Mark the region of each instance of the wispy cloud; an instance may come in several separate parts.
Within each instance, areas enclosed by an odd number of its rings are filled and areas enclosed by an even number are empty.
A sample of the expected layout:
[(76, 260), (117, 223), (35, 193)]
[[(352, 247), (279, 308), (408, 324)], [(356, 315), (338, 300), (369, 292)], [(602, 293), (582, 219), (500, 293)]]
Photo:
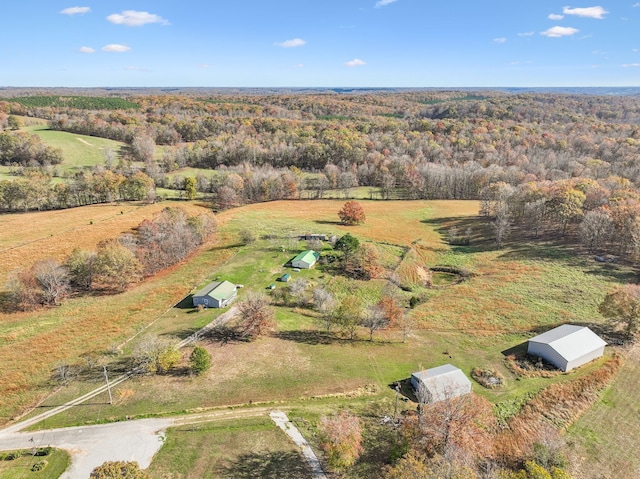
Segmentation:
[(375, 4), (375, 8), (378, 8), (383, 7), (396, 2), (397, 0), (380, 0)]
[(556, 14), (552, 14), (554, 13), (550, 14), (549, 13), (548, 18), (551, 20), (562, 20), (564, 17), (564, 15)]
[(632, 63), (630, 64), (623, 64), (622, 66), (626, 68), (631, 67), (640, 67), (640, 63)]
[(579, 30), (575, 28), (571, 27), (567, 27), (555, 26), (541, 33), (541, 35), (548, 36), (546, 37), (556, 38), (573, 35), (579, 32)]
[(354, 67), (366, 65), (366, 62), (357, 58), (353, 59), (353, 60), (345, 62), (344, 65), (348, 67)]
[(578, 8), (563, 7), (563, 13), (567, 15), (574, 15), (584, 17), (599, 19), (603, 19), (608, 12), (603, 7), (599, 6), (592, 7)]
[(144, 26), (142, 25), (157, 23), (163, 25), (167, 25), (170, 23), (158, 15), (143, 11), (126, 10), (121, 13), (112, 14), (107, 16), (107, 20), (111, 23), (128, 26)]
[(136, 71), (145, 72), (149, 71), (148, 69), (144, 67), (134, 66), (129, 66), (125, 67), (126, 72), (127, 71)]
[(493, 41), (494, 43), (498, 43), (499, 44), (507, 42), (507, 38), (503, 37), (498, 37), (500, 38), (494, 38)]
[(277, 43), (274, 43), (274, 45), (279, 47), (286, 48), (291, 48), (303, 46), (306, 44), (306, 41), (302, 39), (298, 38), (293, 38), (295, 39), (292, 39)]
[(535, 35), (535, 32), (533, 31), (529, 31), (531, 32), (526, 32), (518, 33), (517, 35), (521, 37), (527, 37)]
[(95, 53), (95, 49), (92, 48), (87, 46), (83, 46), (79, 48), (79, 52), (89, 54)]
[(204, 63), (200, 63), (202, 64), (198, 64), (198, 68), (203, 69), (208, 69), (212, 67), (212, 65), (210, 64)]
[(633, 7), (640, 7), (640, 2), (638, 2), (634, 4)]
[(109, 44), (102, 47), (102, 51), (109, 52), (126, 52), (131, 50), (131, 48), (125, 45), (117, 44)]
[(76, 15), (80, 14), (81, 15), (89, 12), (90, 11), (90, 7), (69, 7), (64, 9), (59, 12), (60, 14), (71, 15)]

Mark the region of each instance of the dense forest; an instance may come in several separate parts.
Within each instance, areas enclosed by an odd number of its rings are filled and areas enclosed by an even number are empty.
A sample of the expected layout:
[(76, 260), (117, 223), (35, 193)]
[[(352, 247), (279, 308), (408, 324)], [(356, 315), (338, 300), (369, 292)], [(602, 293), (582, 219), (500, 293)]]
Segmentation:
[[(221, 210), (245, 203), (300, 198), (322, 198), (328, 190), (340, 190), (346, 199), (355, 186), (369, 187), (371, 199), (483, 199), (483, 213), (495, 220), (496, 240), (500, 243), (512, 224), (524, 224), (534, 235), (550, 230), (560, 235), (578, 230), (592, 252), (614, 245), (619, 254), (640, 254), (640, 162), (640, 98), (636, 96), (450, 91), (386, 91), (251, 93), (230, 92), (203, 96), (198, 90), (182, 94), (133, 94), (126, 97), (21, 96), (0, 101), (0, 164), (10, 166), (17, 179), (0, 181), (0, 207), (6, 211), (59, 208), (116, 200), (154, 199), (154, 186), (183, 190), (188, 198), (204, 194)], [(21, 131), (15, 120), (27, 117), (46, 119), (51, 129), (118, 140), (128, 145), (117, 154), (105, 151), (105, 163), (55, 183), (51, 178), (62, 159), (59, 152), (43, 145), (39, 138)], [(179, 174), (184, 167), (198, 168), (195, 178)]]

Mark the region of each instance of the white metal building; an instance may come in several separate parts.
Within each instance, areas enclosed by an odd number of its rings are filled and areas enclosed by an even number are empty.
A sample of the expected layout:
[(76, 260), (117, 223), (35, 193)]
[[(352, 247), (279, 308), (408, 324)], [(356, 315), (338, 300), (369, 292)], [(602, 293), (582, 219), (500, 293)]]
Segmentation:
[(606, 342), (587, 327), (566, 324), (558, 327), (534, 337), (528, 341), (528, 353), (540, 357), (565, 372), (589, 362), (603, 355)]
[(427, 402), (436, 402), (470, 393), (471, 391), (471, 382), (460, 369), (450, 364), (445, 365), (413, 373), (411, 374), (411, 383), (416, 392), (421, 393), (421, 387), (428, 397), (423, 399)]

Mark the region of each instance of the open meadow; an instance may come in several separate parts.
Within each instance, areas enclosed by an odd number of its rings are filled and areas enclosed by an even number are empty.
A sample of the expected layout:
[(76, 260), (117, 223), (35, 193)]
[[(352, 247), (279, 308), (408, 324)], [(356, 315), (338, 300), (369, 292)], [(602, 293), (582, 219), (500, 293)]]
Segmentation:
[(26, 132), (38, 135), (47, 146), (55, 147), (62, 150), (64, 161), (60, 166), (60, 170), (65, 173), (71, 175), (79, 172), (87, 168), (105, 164), (105, 152), (110, 149), (116, 156), (121, 149), (125, 147), (125, 143), (107, 139), (85, 135), (77, 134), (49, 129), (46, 124), (37, 124), (23, 128)]
[[(300, 416), (313, 420), (321, 409), (329, 411), (349, 405), (365, 410), (375, 403), (382, 413), (392, 415), (394, 406), (393, 381), (406, 381), (412, 372), (450, 362), (469, 375), (473, 368), (493, 369), (505, 377), (505, 386), (487, 390), (474, 381), (472, 390), (488, 399), (503, 419), (515, 413), (527, 398), (552, 384), (575, 380), (600, 368), (603, 359), (567, 374), (530, 378), (517, 377), (507, 366), (504, 355), (533, 335), (567, 321), (606, 331), (597, 307), (608, 290), (633, 278), (633, 270), (623, 265), (597, 263), (562, 241), (528, 242), (524, 235), (501, 249), (495, 249), (486, 220), (479, 217), (477, 201), (362, 201), (368, 219), (360, 226), (344, 226), (337, 222), (342, 200), (282, 201), (250, 205), (218, 213), (219, 229), (215, 237), (186, 262), (116, 295), (73, 298), (56, 308), (0, 316), (0, 393), (4, 399), (0, 413), (4, 423), (57, 388), (57, 392), (41, 401), (32, 415), (77, 396), (102, 384), (102, 363), (114, 374), (128, 369), (128, 355), (138, 339), (149, 333), (182, 340), (218, 316), (221, 311), (193, 309), (189, 294), (218, 277), (244, 286), (238, 291), (240, 300), (251, 292), (264, 292), (278, 277), (292, 269), (283, 266), (306, 245), (294, 238), (307, 232), (341, 236), (347, 232), (376, 247), (386, 272), (378, 280), (349, 280), (326, 264), (290, 274), (308, 281), (307, 301), (312, 287), (323, 286), (339, 299), (351, 294), (367, 303), (376, 303), (385, 291), (393, 290), (415, 325), (405, 338), (398, 328), (376, 332), (371, 342), (365, 328), (358, 328), (354, 341), (334, 330), (329, 334), (302, 296), (293, 304), (276, 306), (276, 331), (251, 343), (219, 332), (200, 340), (213, 357), (213, 367), (200, 378), (187, 374), (188, 347), (178, 368), (166, 375), (138, 376), (116, 387), (113, 406), (105, 395), (47, 420), (36, 428), (109, 421), (153, 415), (172, 415), (205, 409), (262, 404), (294, 408)], [(74, 246), (89, 247), (108, 237), (114, 237), (162, 209), (167, 203), (145, 206), (104, 206), (2, 217), (12, 234), (0, 233), (3, 255), (17, 248), (11, 260), (14, 269), (47, 255), (63, 258)], [(248, 424), (205, 426), (190, 432), (185, 428), (173, 432), (151, 468), (161, 477), (200, 477), (201, 471), (215, 469), (221, 477), (233, 477), (247, 451), (239, 446), (232, 456), (220, 451), (217, 439), (241, 443), (247, 434), (263, 445), (254, 459), (269, 468), (289, 457), (290, 450), (273, 437), (273, 426), (259, 421)], [(568, 432), (569, 443), (579, 457), (582, 450), (590, 451), (577, 462), (580, 471), (590, 470), (587, 464), (618, 444), (614, 429), (604, 424), (612, 419), (625, 420), (631, 437), (640, 436), (640, 417), (619, 397), (640, 384), (637, 357), (630, 356), (602, 400)], [(418, 272), (440, 265), (456, 266), (472, 272), (467, 281), (427, 285)], [(52, 378), (53, 369), (63, 361), (83, 369), (67, 386), (59, 387)], [(470, 234), (469, 246), (450, 246), (445, 240), (452, 225)], [(244, 245), (239, 240), (242, 230), (252, 230), (258, 240)], [(186, 201), (179, 204), (195, 212), (203, 207)], [(605, 467), (616, 467), (623, 455), (607, 461)], [(408, 304), (413, 296), (421, 299), (413, 309)], [(403, 289), (388, 280), (395, 273)], [(182, 452), (198, 447), (198, 456)], [(27, 224), (41, 224), (36, 234)], [(94, 353), (91, 367), (84, 358)], [(582, 471), (578, 477), (598, 478)], [(401, 409), (412, 407), (410, 402), (402, 402)], [(323, 254), (331, 255), (331, 247), (327, 245)]]

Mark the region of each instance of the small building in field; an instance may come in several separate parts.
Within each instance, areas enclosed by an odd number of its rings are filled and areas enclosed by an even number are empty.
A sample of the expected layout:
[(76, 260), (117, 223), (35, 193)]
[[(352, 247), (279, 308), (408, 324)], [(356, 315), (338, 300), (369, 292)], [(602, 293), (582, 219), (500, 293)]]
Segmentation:
[(278, 280), (282, 282), (287, 282), (289, 281), (291, 276), (290, 275), (289, 273), (286, 273), (282, 275)]
[(309, 269), (313, 267), (318, 260), (320, 256), (318, 252), (311, 250), (307, 250), (299, 254), (293, 259), (291, 263), (292, 267), (296, 268), (305, 269)]
[(450, 364), (445, 365), (412, 373), (411, 378), (411, 382), (412, 386), (417, 393), (418, 399), (428, 403), (436, 402), (464, 395), (471, 392), (471, 382), (463, 372), (458, 368)]
[(304, 240), (308, 241), (312, 240), (327, 241), (327, 235), (325, 234), (312, 234), (306, 233), (308, 234), (299, 235), (299, 240)]
[(229, 305), (237, 296), (237, 290), (236, 285), (228, 281), (224, 280), (225, 281), (215, 281), (210, 283), (193, 295), (193, 303), (194, 307), (201, 305), (212, 308), (223, 308)]
[(565, 372), (587, 363), (603, 355), (606, 342), (587, 327), (566, 324), (555, 328), (532, 338), (528, 342), (527, 352), (531, 355), (537, 356)]

